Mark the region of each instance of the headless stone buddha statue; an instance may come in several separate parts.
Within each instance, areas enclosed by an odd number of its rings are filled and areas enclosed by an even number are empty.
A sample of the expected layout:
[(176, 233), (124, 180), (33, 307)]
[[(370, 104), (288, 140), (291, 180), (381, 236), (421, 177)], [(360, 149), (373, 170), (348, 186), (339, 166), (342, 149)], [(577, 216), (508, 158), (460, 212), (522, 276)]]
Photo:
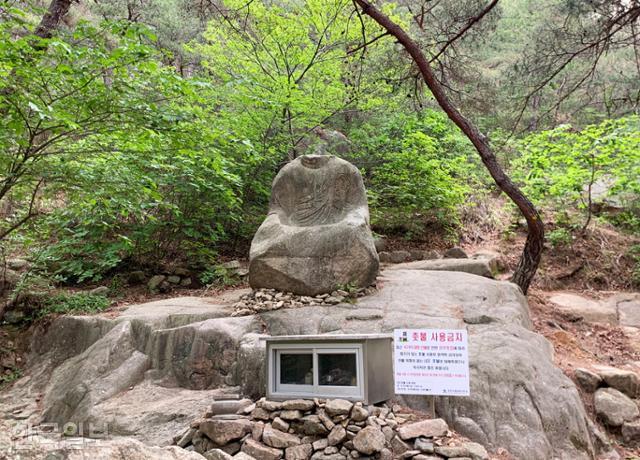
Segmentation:
[(251, 244), (249, 275), (250, 285), (254, 288), (271, 288), (303, 295), (314, 295), (332, 291), (341, 286), (350, 285), (361, 287), (370, 285), (377, 275), (379, 263), (369, 225), (369, 213), (363, 181), (358, 169), (348, 162), (331, 155), (304, 155), (284, 166), (274, 180), (268, 216), (258, 230)]

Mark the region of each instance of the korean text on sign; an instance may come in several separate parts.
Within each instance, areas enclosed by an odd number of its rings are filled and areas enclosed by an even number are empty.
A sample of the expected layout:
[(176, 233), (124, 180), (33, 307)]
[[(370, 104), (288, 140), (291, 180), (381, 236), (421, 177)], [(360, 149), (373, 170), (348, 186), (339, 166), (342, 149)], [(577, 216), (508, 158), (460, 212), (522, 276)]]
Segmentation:
[(442, 395), (449, 396), (466, 396), (470, 395), (469, 378), (468, 339), (466, 330), (426, 329), (399, 329), (394, 331), (394, 377), (396, 394)]

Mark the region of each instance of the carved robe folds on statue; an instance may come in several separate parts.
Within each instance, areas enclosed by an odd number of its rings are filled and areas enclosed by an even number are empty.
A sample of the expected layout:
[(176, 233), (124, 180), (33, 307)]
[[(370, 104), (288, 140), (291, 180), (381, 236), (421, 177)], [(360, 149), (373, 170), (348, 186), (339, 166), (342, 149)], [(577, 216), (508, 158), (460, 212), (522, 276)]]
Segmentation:
[(269, 213), (255, 235), (251, 246), (249, 275), (250, 285), (254, 288), (272, 288), (304, 295), (314, 295), (333, 291), (339, 287), (349, 285), (364, 287), (374, 282), (378, 271), (379, 261), (369, 226), (369, 213), (363, 181), (358, 169), (347, 161), (328, 155), (308, 155), (300, 157), (283, 167), (273, 182)]

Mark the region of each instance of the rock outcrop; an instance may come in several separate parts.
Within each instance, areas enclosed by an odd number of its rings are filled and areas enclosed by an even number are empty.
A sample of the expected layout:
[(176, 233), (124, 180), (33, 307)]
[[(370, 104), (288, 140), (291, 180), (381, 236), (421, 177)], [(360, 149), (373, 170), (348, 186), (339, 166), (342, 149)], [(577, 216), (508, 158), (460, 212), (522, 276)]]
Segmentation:
[[(436, 413), (459, 433), (489, 448), (506, 447), (515, 458), (590, 460), (594, 455), (587, 418), (575, 385), (553, 364), (551, 345), (532, 331), (526, 299), (515, 285), (464, 273), (396, 269), (383, 272), (377, 293), (337, 305), (305, 306), (232, 317), (234, 303), (248, 291), (244, 289), (220, 299), (175, 299), (130, 307), (118, 317), (60, 317), (43, 333), (35, 335), (30, 371), (0, 398), (0, 415), (15, 424), (43, 421), (106, 424), (111, 435), (131, 436), (152, 444), (167, 445), (178, 430), (193, 421), (204, 398), (217, 399), (240, 393), (258, 398), (264, 390), (264, 335), (363, 333), (390, 332), (397, 328), (468, 328), (472, 396), (466, 397), (436, 397)], [(417, 409), (427, 409), (427, 397), (398, 397), (404, 405)], [(280, 427), (295, 422), (287, 417), (303, 410), (288, 409), (280, 414), (280, 422), (265, 420)], [(310, 432), (323, 426), (310, 418), (303, 423)]]
[[(34, 435), (26, 439), (8, 446), (3, 446), (0, 440), (0, 458), (21, 459), (31, 459), (35, 460), (44, 459), (87, 460), (85, 459), (109, 460), (203, 460), (202, 456), (197, 453), (188, 451), (175, 446), (159, 447), (146, 445), (139, 441), (129, 438), (99, 439), (75, 438), (62, 438), (50, 436)], [(3, 457), (7, 453), (15, 456)]]
[(366, 287), (374, 281), (378, 270), (379, 261), (369, 226), (369, 213), (363, 181), (358, 169), (346, 161), (327, 155), (310, 155), (300, 157), (283, 167), (274, 180), (268, 216), (257, 231), (252, 242), (250, 254), (249, 279), (250, 285), (255, 288), (273, 288), (286, 292), (305, 295), (313, 295), (330, 292), (347, 285)]
[[(574, 372), (574, 378), (583, 390), (593, 394), (595, 412), (597, 417), (612, 434), (621, 434), (625, 443), (631, 445), (640, 443), (640, 409), (637, 399), (640, 394), (640, 378), (631, 365), (628, 370), (599, 365), (593, 365), (591, 369), (577, 368)], [(607, 443), (603, 443), (603, 450), (609, 447)]]
[(488, 260), (484, 259), (466, 259), (444, 258), (446, 259), (426, 260), (403, 263), (390, 267), (390, 269), (418, 270), (441, 271), (452, 271), (468, 273), (489, 278), (493, 278), (493, 274)]

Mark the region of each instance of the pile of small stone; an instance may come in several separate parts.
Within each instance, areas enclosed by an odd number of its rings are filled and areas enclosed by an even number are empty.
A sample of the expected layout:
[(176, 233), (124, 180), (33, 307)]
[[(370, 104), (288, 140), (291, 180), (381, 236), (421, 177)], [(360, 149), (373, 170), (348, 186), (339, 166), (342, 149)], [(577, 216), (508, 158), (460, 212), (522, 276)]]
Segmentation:
[[(189, 270), (181, 267), (176, 267), (170, 269), (163, 273), (154, 275), (147, 281), (147, 289), (152, 293), (162, 292), (163, 293), (170, 292), (173, 288), (180, 287), (186, 288), (191, 286), (193, 281)], [(139, 284), (144, 281), (146, 276), (144, 272), (140, 271), (136, 271), (129, 274), (128, 281), (131, 284)]]
[(612, 433), (620, 433), (625, 443), (632, 444), (640, 444), (640, 379), (637, 373), (631, 370), (612, 368), (614, 367), (595, 365), (592, 369), (578, 368), (574, 371), (575, 380), (582, 389), (589, 393), (594, 393), (594, 404), (596, 415)]
[(446, 422), (441, 419), (423, 419), (397, 406), (365, 406), (360, 402), (353, 403), (344, 399), (321, 400), (296, 399), (282, 402), (270, 401), (263, 398), (255, 403), (248, 399), (215, 401), (204, 418), (196, 421), (186, 430), (174, 438), (174, 442), (180, 447), (199, 453), (209, 460), (227, 460), (231, 459), (250, 460), (330, 460), (373, 459), (387, 460), (398, 459), (431, 460), (449, 459), (454, 460), (485, 460), (490, 458), (482, 445), (452, 437)]
[(352, 302), (354, 299), (375, 293), (377, 289), (373, 286), (348, 291), (344, 290), (338, 290), (328, 293), (312, 296), (304, 296), (298, 295), (288, 292), (283, 292), (272, 289), (258, 289), (242, 296), (238, 302), (233, 305), (234, 311), (231, 316), (242, 316), (285, 308), (297, 308), (307, 306), (322, 306), (335, 305), (345, 302)]

